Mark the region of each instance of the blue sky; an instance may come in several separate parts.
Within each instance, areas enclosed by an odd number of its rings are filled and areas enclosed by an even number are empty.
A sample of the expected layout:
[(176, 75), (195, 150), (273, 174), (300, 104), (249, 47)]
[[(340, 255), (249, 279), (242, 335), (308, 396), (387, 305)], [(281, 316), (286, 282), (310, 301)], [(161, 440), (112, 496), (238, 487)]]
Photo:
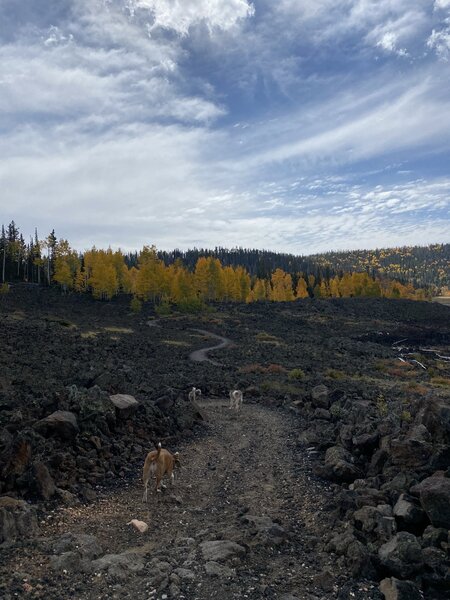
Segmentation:
[(257, 247), (303, 254), (331, 250), (448, 242), (450, 237), (450, 0), (91, 0), (0, 0), (0, 222), (17, 221), (25, 235), (37, 228), (43, 236), (52, 228), (80, 251), (94, 245), (135, 249), (152, 242), (160, 249), (223, 246)]

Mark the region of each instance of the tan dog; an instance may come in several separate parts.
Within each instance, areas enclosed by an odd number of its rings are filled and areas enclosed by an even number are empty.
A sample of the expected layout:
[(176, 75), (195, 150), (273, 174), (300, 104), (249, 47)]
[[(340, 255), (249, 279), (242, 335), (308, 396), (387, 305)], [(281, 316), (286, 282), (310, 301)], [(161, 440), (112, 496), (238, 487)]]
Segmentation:
[(173, 471), (176, 465), (179, 465), (179, 453), (172, 454), (167, 450), (162, 448), (159, 442), (157, 449), (148, 453), (143, 468), (143, 478), (144, 488), (143, 501), (147, 503), (148, 491), (148, 483), (151, 475), (154, 474), (156, 481), (156, 492), (161, 492), (161, 482), (164, 475), (167, 474), (171, 479), (173, 486), (174, 482), (174, 475)]

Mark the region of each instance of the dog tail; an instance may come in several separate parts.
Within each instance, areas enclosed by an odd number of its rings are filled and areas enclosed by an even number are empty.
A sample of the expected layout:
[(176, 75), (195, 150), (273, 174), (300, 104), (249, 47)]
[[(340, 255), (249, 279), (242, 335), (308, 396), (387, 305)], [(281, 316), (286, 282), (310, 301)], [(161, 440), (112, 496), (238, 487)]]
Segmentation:
[(161, 451), (162, 447), (161, 442), (158, 442), (157, 447), (157, 452), (156, 456), (154, 460), (157, 460), (159, 458)]

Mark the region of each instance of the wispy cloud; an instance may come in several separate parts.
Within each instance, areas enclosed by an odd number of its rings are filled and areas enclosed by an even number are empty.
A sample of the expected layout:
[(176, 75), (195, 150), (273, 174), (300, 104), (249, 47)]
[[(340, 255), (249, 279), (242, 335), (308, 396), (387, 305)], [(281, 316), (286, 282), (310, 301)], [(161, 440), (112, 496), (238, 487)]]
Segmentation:
[(75, 0), (20, 2), (4, 0), (0, 8), (0, 210), (3, 222), (13, 218), (29, 233), (37, 225), (43, 232), (52, 227), (82, 249), (95, 243), (132, 249), (151, 242), (165, 248), (197, 246), (255, 246), (306, 253), (324, 249), (440, 241), (448, 238), (450, 185), (447, 171), (450, 149), (450, 91), (446, 85), (450, 47), (449, 0), (378, 0), (279, 0)]

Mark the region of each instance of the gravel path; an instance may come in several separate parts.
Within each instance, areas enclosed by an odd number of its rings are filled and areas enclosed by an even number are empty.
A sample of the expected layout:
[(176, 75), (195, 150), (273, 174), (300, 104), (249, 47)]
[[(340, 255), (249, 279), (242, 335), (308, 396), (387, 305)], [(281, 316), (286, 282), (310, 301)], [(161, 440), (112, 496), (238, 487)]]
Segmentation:
[[(370, 585), (358, 585), (335, 565), (331, 556), (319, 551), (327, 527), (326, 508), (331, 492), (326, 485), (312, 476), (307, 454), (298, 447), (292, 421), (287, 414), (245, 402), (240, 413), (228, 410), (228, 400), (216, 401), (206, 399), (200, 404), (208, 419), (205, 433), (180, 447), (170, 449), (180, 451), (182, 465), (176, 474), (176, 485), (160, 494), (150, 493), (148, 506), (142, 503), (141, 464), (136, 469), (136, 481), (116, 491), (111, 490), (92, 505), (58, 509), (42, 525), (43, 540), (6, 553), (0, 575), (10, 581), (11, 594), (3, 596), (7, 600), (21, 596), (52, 600), (68, 598), (87, 599), (132, 598), (136, 600), (183, 598), (188, 600), (280, 598), (286, 600), (315, 600), (329, 598), (379, 598)], [(124, 566), (107, 569), (95, 566), (92, 572), (81, 573), (69, 562), (53, 570), (49, 563), (55, 541), (68, 532), (94, 535), (102, 547), (102, 554), (120, 555)], [(127, 522), (134, 518), (148, 522), (149, 530), (139, 535)], [(24, 578), (32, 590), (23, 594)], [(220, 544), (204, 544), (219, 540)]]
[(207, 354), (211, 351), (220, 349), (224, 348), (232, 343), (231, 340), (205, 330), (199, 329), (194, 329), (192, 330), (212, 338), (219, 340), (219, 343), (213, 346), (208, 347), (197, 350), (192, 352), (189, 356), (190, 360), (198, 362), (205, 362), (205, 361), (217, 366), (221, 366), (221, 363), (208, 358)]

